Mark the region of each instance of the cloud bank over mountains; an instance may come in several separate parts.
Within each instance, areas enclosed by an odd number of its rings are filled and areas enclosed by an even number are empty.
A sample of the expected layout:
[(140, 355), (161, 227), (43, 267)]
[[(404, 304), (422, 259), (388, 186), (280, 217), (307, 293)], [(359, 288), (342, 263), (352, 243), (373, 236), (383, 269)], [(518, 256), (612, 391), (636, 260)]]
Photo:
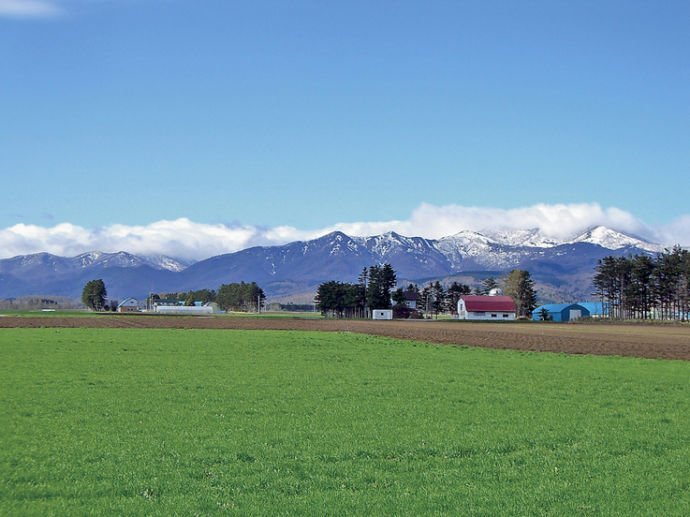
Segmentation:
[(279, 245), (298, 240), (307, 240), (338, 230), (352, 236), (370, 236), (392, 231), (408, 236), (418, 236), (435, 239), (455, 234), (462, 230), (476, 231), (501, 229), (510, 230), (538, 228), (545, 236), (559, 240), (566, 240), (594, 226), (601, 225), (654, 242), (666, 245), (680, 244), (686, 246), (690, 244), (690, 215), (684, 215), (667, 225), (649, 226), (628, 212), (614, 207), (602, 208), (598, 203), (539, 205), (512, 209), (455, 205), (439, 206), (424, 203), (415, 209), (407, 220), (341, 223), (312, 230), (301, 230), (290, 226), (264, 227), (239, 224), (208, 224), (194, 222), (186, 218), (164, 220), (141, 226), (115, 224), (103, 227), (87, 228), (68, 223), (61, 223), (51, 227), (23, 224), (19, 224), (0, 230), (0, 258), (40, 252), (69, 256), (96, 250), (106, 252), (126, 251), (134, 254), (147, 255), (161, 254), (188, 260), (198, 260), (259, 245)]

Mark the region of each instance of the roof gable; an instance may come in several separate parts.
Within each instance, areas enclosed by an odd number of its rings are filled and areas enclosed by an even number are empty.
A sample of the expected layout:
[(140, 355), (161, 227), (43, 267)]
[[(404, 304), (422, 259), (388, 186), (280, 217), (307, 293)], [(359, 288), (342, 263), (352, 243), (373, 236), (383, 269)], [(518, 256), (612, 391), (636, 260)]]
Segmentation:
[(516, 308), (512, 299), (507, 296), (490, 296), (464, 295), (459, 298), (464, 301), (467, 312), (489, 312), (493, 311), (500, 312), (516, 312)]
[(585, 310), (586, 312), (590, 312), (587, 308), (582, 305), (578, 304), (547, 304), (537, 307), (532, 313), (540, 313), (544, 308), (550, 313), (562, 312), (567, 309), (568, 310)]

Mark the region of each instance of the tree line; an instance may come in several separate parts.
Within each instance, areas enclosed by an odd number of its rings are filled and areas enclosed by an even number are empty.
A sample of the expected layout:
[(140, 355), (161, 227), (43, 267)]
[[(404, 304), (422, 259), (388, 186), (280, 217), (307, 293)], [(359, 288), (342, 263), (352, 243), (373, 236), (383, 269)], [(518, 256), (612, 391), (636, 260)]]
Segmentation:
[(637, 255), (625, 257), (608, 256), (598, 261), (593, 282), (595, 293), (601, 300), (606, 314), (611, 318), (630, 319), (656, 319), (688, 321), (690, 309), (690, 252), (677, 246), (671, 250), (667, 250), (652, 257), (648, 255)]
[(318, 309), (324, 316), (343, 318), (367, 317), (367, 309), (391, 309), (391, 290), (396, 284), (396, 273), (390, 264), (385, 264), (381, 266), (375, 265), (368, 268), (364, 267), (359, 276), (357, 283), (351, 283), (335, 281), (325, 282), (318, 286), (315, 302)]
[(215, 300), (221, 310), (227, 310), (243, 312), (261, 312), (266, 298), (264, 291), (258, 286), (256, 282), (247, 283), (243, 282), (237, 283), (223, 284), (219, 289)]
[[(197, 302), (204, 304), (216, 302), (221, 310), (253, 312), (260, 312), (264, 306), (266, 297), (264, 292), (255, 282), (247, 283), (243, 282), (238, 283), (222, 284), (218, 290), (208, 289), (193, 290), (180, 292), (173, 292), (154, 294), (150, 295), (147, 305), (151, 306), (158, 300), (165, 299), (183, 302), (185, 306), (190, 306)], [(103, 279), (98, 279), (87, 282), (83, 289), (82, 296), (82, 302), (89, 308), (96, 311), (106, 310), (106, 302), (107, 292)]]
[(160, 293), (152, 295), (152, 300), (158, 300), (162, 299), (175, 300), (183, 302), (185, 306), (189, 306), (194, 305), (194, 302), (201, 302), (202, 304), (216, 302), (217, 294), (215, 290), (203, 289), (198, 290), (194, 290), (178, 292)]
[(184, 305), (189, 306), (194, 305), (195, 302), (208, 303), (217, 303), (220, 309), (225, 311), (228, 310), (240, 312), (260, 312), (264, 306), (266, 297), (264, 291), (258, 286), (256, 282), (246, 283), (243, 281), (239, 283), (222, 284), (218, 290), (201, 289), (192, 291), (165, 293), (152, 296), (154, 301), (160, 299), (169, 299), (184, 302)]
[[(445, 290), (440, 281), (430, 282), (421, 289), (415, 284), (409, 284), (407, 288), (399, 287), (391, 293), (396, 284), (396, 274), (390, 264), (363, 268), (356, 283), (333, 281), (324, 282), (318, 287), (315, 302), (322, 315), (329, 317), (347, 318), (368, 317), (369, 311), (376, 309), (392, 309), (395, 318), (423, 317), (436, 317), (443, 313), (455, 313), (460, 296), (472, 294), (487, 295), (494, 289), (499, 288), (499, 282), (493, 277), (489, 277), (473, 290), (468, 284), (454, 282)], [(504, 293), (515, 301), (518, 316), (530, 316), (536, 305), (536, 293), (529, 272), (522, 270), (513, 270), (502, 279)], [(416, 300), (416, 309), (409, 309), (405, 303), (409, 299)]]

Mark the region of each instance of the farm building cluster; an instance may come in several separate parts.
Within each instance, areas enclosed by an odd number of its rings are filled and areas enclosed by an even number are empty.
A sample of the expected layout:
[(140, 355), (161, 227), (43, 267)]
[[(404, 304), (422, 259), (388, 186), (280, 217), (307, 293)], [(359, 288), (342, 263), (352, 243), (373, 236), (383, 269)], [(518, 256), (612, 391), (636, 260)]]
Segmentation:
[[(517, 310), (515, 302), (511, 297), (503, 295), (500, 289), (494, 289), (487, 295), (461, 295), (457, 303), (457, 312), (453, 315), (455, 319), (477, 321), (515, 321), (517, 317)], [(601, 302), (581, 302), (566, 304), (546, 304), (538, 307), (532, 311), (531, 316), (534, 321), (568, 322), (584, 317), (603, 317), (606, 313), (606, 305)], [(393, 310), (374, 309), (371, 314), (372, 319), (384, 320), (393, 319)], [(419, 295), (413, 292), (405, 292), (406, 298), (403, 305), (411, 309), (416, 309)]]
[(218, 307), (216, 303), (213, 302), (203, 303), (199, 301), (195, 301), (192, 305), (185, 305), (185, 302), (181, 300), (160, 298), (152, 301), (152, 306), (150, 310), (153, 312), (163, 314), (211, 314), (218, 311)]
[[(174, 299), (155, 299), (150, 302), (150, 305), (143, 310), (146, 312), (152, 312), (162, 314), (178, 314), (182, 315), (189, 314), (211, 314), (218, 311), (218, 305), (212, 302), (204, 303), (196, 301), (191, 305), (185, 305), (185, 302)], [(136, 298), (130, 297), (117, 304), (117, 312), (122, 313), (130, 313), (143, 312), (139, 302)]]

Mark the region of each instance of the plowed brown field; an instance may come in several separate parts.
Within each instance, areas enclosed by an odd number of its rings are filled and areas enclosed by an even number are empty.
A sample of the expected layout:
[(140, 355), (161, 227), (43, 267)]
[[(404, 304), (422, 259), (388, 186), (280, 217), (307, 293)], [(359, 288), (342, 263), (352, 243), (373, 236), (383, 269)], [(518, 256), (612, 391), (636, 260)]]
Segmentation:
[(577, 354), (614, 355), (671, 359), (690, 360), (690, 327), (663, 325), (608, 325), (504, 323), (475, 323), (451, 321), (392, 321), (265, 318), (134, 316), (105, 315), (84, 317), (22, 317), (10, 316), (0, 317), (0, 328), (20, 327), (99, 328), (130, 328), (292, 330), (340, 332), (345, 331), (442, 344), (475, 346), (488, 348), (522, 350)]

